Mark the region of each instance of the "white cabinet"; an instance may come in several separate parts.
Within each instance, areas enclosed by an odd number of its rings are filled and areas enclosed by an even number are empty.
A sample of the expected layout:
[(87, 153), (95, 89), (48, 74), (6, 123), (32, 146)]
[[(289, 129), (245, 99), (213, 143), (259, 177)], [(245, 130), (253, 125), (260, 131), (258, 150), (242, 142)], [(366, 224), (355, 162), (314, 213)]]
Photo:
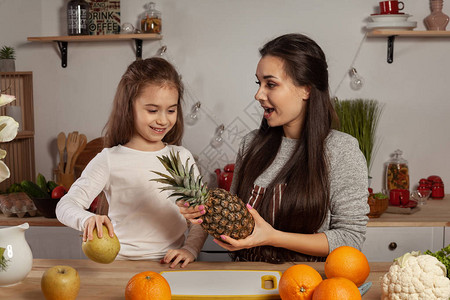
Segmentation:
[[(441, 249), (444, 245), (444, 227), (368, 227), (367, 230), (366, 239), (362, 250), (370, 262), (384, 262), (391, 261), (407, 252), (416, 251), (423, 251), (427, 250), (436, 251)], [(450, 230), (447, 230), (446, 235), (447, 241), (450, 241)]]
[[(82, 233), (69, 227), (61, 226), (30, 226), (25, 232), (25, 237), (32, 251), (33, 258), (40, 259), (86, 259), (81, 247), (82, 241)], [(4, 228), (8, 226), (0, 226), (0, 228)]]
[(450, 244), (450, 227), (444, 227), (444, 246), (446, 246)]

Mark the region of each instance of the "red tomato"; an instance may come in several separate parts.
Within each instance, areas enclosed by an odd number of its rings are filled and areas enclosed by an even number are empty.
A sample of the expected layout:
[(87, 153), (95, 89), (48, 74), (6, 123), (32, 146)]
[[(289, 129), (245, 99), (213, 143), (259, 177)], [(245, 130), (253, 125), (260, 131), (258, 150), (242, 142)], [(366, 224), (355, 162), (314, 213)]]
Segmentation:
[(67, 190), (63, 187), (65, 186), (56, 186), (52, 191), (51, 195), (52, 199), (59, 199), (67, 193)]

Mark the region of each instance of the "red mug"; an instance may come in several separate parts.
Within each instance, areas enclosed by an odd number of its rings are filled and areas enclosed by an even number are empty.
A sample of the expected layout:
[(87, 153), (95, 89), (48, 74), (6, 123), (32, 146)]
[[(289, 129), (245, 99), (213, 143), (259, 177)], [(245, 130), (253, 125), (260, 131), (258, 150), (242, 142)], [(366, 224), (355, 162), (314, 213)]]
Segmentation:
[(393, 189), (391, 190), (390, 191), (390, 197), (389, 201), (390, 205), (396, 206), (403, 205), (407, 205), (409, 202), (409, 190), (403, 189)]
[(404, 3), (401, 1), (381, 1), (380, 3), (379, 1), (380, 13), (381, 14), (399, 14), (399, 11), (403, 10), (404, 6)]

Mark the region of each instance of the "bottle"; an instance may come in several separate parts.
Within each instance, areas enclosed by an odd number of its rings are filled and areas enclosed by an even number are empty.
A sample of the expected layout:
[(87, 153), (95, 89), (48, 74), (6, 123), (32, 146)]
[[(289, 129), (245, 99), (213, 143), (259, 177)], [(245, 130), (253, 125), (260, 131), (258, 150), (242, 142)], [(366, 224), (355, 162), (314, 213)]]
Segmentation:
[(67, 15), (68, 35), (89, 35), (89, 26), (88, 22), (89, 14), (89, 4), (84, 0), (70, 0), (67, 5)]
[(387, 162), (386, 175), (386, 188), (388, 195), (391, 190), (396, 189), (400, 189), (409, 190), (409, 172), (408, 163), (402, 156), (402, 150), (396, 150), (393, 155), (393, 158)]
[(142, 13), (140, 18), (141, 30), (142, 33), (155, 33), (159, 34), (161, 33), (162, 25), (161, 12), (155, 9), (155, 2), (151, 2), (146, 5), (147, 10), (143, 13)]

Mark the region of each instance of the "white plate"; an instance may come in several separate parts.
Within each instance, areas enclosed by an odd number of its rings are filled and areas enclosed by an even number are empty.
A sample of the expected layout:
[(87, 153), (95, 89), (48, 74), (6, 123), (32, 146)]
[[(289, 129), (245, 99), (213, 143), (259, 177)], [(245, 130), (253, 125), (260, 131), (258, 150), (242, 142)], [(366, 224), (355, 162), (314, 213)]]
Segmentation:
[(370, 18), (375, 22), (402, 22), (407, 21), (408, 18), (412, 16), (408, 14), (380, 14), (378, 15), (371, 15)]
[(374, 29), (381, 30), (411, 30), (416, 27), (417, 27), (417, 22), (413, 21), (407, 21), (403, 22), (372, 22), (367, 24), (366, 28), (370, 30)]

